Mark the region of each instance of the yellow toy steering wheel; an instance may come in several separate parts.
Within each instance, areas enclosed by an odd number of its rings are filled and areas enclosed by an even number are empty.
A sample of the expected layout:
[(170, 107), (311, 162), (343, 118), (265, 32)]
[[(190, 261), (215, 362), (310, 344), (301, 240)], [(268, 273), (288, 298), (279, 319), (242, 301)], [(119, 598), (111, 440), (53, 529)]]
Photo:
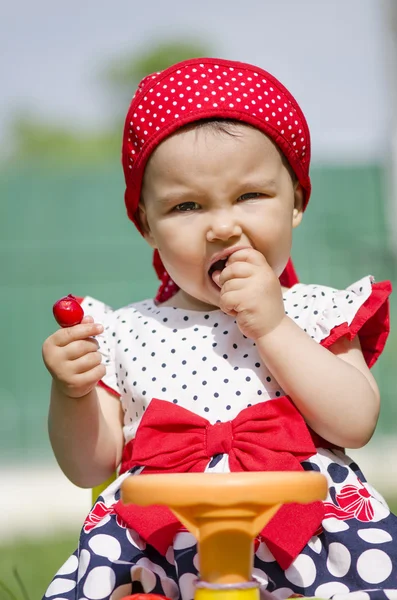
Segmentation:
[(121, 499), (126, 504), (130, 503), (146, 506), (153, 504), (168, 506), (179, 520), (197, 538), (200, 570), (200, 578), (195, 591), (195, 600), (259, 600), (259, 586), (251, 577), (253, 565), (253, 540), (283, 504), (292, 502), (307, 503), (325, 499), (327, 494), (327, 482), (325, 476), (312, 472), (241, 472), (220, 474), (208, 473), (163, 474), (128, 477), (121, 486)]

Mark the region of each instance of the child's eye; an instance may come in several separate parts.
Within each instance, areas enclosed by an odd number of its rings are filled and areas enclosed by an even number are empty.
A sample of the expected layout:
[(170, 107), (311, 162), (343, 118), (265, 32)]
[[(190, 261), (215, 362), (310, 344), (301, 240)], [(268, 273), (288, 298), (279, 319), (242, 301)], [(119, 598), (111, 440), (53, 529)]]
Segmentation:
[(264, 196), (265, 194), (257, 192), (253, 193), (248, 193), (244, 194), (239, 197), (239, 200), (246, 200), (258, 198)]
[(194, 202), (184, 202), (174, 207), (173, 211), (174, 210), (178, 212), (186, 212), (190, 211), (195, 210), (199, 207), (198, 203)]

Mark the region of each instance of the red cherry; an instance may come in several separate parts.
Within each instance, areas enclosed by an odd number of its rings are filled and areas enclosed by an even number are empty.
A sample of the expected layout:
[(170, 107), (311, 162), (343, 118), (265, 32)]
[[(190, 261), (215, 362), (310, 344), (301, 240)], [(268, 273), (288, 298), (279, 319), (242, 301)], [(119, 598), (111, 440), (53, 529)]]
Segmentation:
[(69, 295), (58, 300), (53, 306), (53, 314), (58, 324), (62, 327), (70, 327), (79, 324), (82, 320), (84, 316), (84, 312), (78, 301), (73, 295), (69, 294)]

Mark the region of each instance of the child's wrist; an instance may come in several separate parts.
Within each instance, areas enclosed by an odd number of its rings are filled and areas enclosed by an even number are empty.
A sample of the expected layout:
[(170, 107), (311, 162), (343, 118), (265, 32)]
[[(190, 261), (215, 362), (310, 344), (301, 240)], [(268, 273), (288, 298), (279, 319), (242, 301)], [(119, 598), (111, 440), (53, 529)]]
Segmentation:
[(291, 325), (291, 319), (286, 315), (284, 315), (277, 325), (269, 329), (264, 333), (254, 340), (258, 347), (265, 348), (272, 345), (274, 339), (279, 340), (281, 335), (287, 335), (289, 329)]
[[(53, 392), (55, 392), (55, 396), (62, 401), (83, 400), (91, 396), (94, 390), (95, 390), (95, 386), (87, 392), (85, 389), (83, 392), (79, 392), (79, 389), (74, 391), (66, 386), (60, 381), (53, 377)], [(51, 395), (54, 396), (54, 394)]]

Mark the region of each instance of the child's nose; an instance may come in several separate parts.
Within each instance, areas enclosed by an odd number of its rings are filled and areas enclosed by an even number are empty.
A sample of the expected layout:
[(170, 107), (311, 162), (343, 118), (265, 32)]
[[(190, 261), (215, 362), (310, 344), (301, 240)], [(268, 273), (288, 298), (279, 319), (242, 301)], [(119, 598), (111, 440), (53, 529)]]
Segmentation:
[(240, 225), (228, 211), (223, 211), (211, 217), (211, 219), (207, 233), (207, 240), (211, 242), (215, 240), (227, 240), (233, 237), (239, 237), (242, 233), (242, 229)]

